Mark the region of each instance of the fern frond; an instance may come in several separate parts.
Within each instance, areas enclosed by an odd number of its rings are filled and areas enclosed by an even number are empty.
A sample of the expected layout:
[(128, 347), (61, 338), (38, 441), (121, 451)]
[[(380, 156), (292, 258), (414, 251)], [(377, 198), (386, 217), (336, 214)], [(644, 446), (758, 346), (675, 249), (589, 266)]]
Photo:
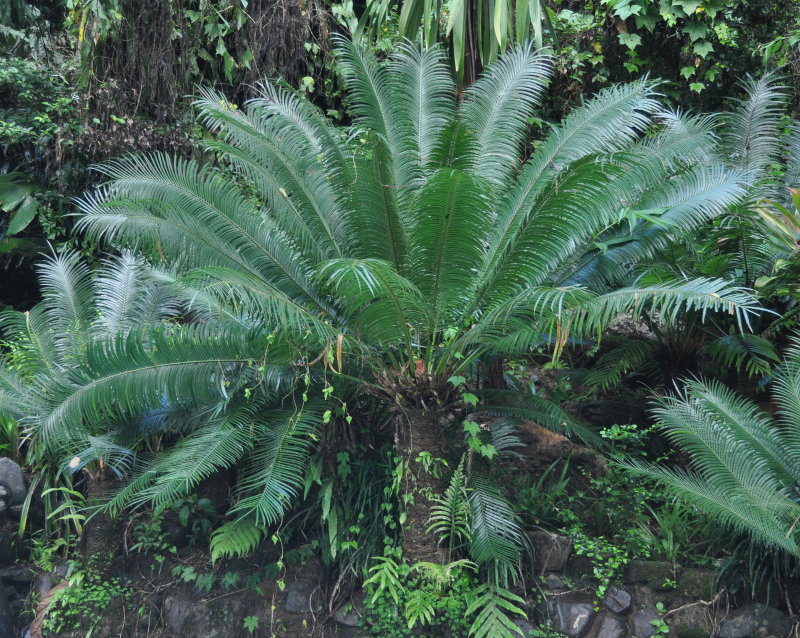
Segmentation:
[(520, 634), (519, 628), (512, 620), (512, 616), (527, 618), (524, 609), (525, 601), (514, 593), (505, 588), (493, 583), (485, 583), (478, 586), (475, 591), (475, 598), (467, 608), (466, 615), (477, 614), (469, 630), (469, 636), (476, 638), (517, 638)]
[(211, 559), (213, 563), (222, 558), (230, 558), (245, 555), (256, 548), (266, 533), (267, 529), (246, 518), (239, 518), (228, 522), (213, 532), (210, 543)]
[(499, 489), (480, 473), (474, 473), (469, 483), (468, 498), (470, 522), (470, 552), (475, 562), (499, 573), (510, 574), (519, 569), (523, 551), (526, 546), (526, 540), (515, 511), (500, 493)]
[(757, 335), (744, 333), (723, 336), (710, 342), (703, 348), (703, 352), (727, 368), (732, 368), (745, 371), (749, 376), (769, 374), (772, 368), (779, 361), (778, 356), (772, 343), (766, 339)]

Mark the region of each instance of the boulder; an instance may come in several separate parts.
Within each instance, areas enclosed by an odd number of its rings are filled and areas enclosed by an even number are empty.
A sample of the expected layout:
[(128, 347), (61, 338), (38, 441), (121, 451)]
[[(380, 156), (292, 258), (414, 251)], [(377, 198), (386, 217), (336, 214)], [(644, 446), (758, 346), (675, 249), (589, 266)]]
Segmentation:
[(669, 614), (665, 619), (668, 623), (675, 638), (709, 638), (714, 632), (715, 626), (714, 617), (708, 606), (701, 604), (691, 604), (675, 611)]
[(563, 570), (572, 551), (572, 541), (569, 537), (562, 535), (538, 530), (529, 533), (534, 550), (535, 566), (536, 572), (540, 574), (549, 571), (554, 571), (558, 572)]
[(319, 590), (316, 582), (301, 580), (296, 580), (287, 587), (287, 594), (285, 608), (287, 612), (297, 614), (308, 613), (314, 610), (319, 604)]
[(656, 629), (652, 622), (659, 619), (658, 613), (653, 609), (641, 609), (630, 615), (628, 619), (629, 631), (630, 635), (636, 638), (650, 638), (656, 633)]
[(550, 591), (559, 591), (565, 589), (565, 585), (561, 577), (556, 574), (547, 573), (544, 577), (544, 588)]
[(715, 591), (715, 583), (716, 575), (713, 570), (698, 568), (687, 568), (682, 570), (678, 578), (675, 593), (680, 596), (695, 600), (704, 600), (709, 601), (714, 597)]
[(621, 614), (627, 612), (631, 605), (632, 600), (630, 592), (616, 586), (610, 586), (604, 598), (604, 605), (612, 612)]
[(354, 595), (352, 600), (338, 609), (334, 615), (334, 621), (341, 626), (352, 627), (356, 627), (360, 625), (363, 615), (363, 592), (359, 592)]
[(675, 579), (674, 568), (672, 563), (664, 561), (632, 560), (627, 566), (623, 574), (623, 584), (644, 583), (657, 590), (669, 588), (668, 581)]
[(548, 596), (540, 607), (540, 612), (551, 625), (556, 632), (564, 634), (570, 638), (577, 638), (583, 634), (595, 616), (594, 600), (591, 596), (578, 592), (572, 592), (562, 595)]
[(623, 620), (608, 611), (597, 614), (584, 638), (625, 638), (626, 634), (626, 627)]
[(734, 612), (733, 616), (722, 622), (719, 628), (719, 638), (784, 638), (789, 635), (793, 625), (791, 620), (784, 614), (777, 609), (761, 604), (746, 605)]
[(5, 457), (0, 458), (0, 485), (6, 488), (10, 495), (8, 502), (9, 505), (20, 505), (24, 502), (27, 492), (22, 471), (19, 465), (9, 458)]
[(616, 425), (635, 424), (647, 424), (647, 416), (641, 405), (627, 402), (600, 399), (583, 403), (580, 407), (580, 414), (582, 418), (597, 427), (606, 428)]

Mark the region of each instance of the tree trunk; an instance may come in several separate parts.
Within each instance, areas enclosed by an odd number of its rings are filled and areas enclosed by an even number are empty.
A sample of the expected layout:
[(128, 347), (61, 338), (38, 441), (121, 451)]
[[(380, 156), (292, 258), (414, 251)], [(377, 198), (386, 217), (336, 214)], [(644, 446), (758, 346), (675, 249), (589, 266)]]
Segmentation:
[[(442, 556), (435, 535), (426, 533), (434, 497), (440, 496), (442, 492), (441, 476), (444, 472), (444, 467), (440, 460), (444, 458), (445, 444), (442, 422), (446, 421), (443, 414), (421, 410), (405, 410), (398, 423), (396, 439), (396, 450), (405, 463), (404, 491), (407, 502), (405, 510), (406, 519), (403, 525), (403, 537), (402, 546), (405, 559), (412, 564), (420, 561), (440, 563)], [(425, 458), (431, 459), (426, 468)]]

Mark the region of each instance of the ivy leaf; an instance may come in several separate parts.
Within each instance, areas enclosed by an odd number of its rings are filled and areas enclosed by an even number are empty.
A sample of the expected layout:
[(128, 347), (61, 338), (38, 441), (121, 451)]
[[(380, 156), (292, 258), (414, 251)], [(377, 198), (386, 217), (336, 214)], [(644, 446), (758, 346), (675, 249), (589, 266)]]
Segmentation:
[(620, 43), (626, 46), (631, 50), (635, 49), (635, 48), (641, 44), (641, 37), (637, 34), (623, 33), (619, 33), (618, 36)]
[(681, 68), (680, 73), (681, 76), (688, 80), (696, 71), (696, 67), (692, 66), (685, 66)]
[(694, 14), (697, 10), (703, 3), (702, 0), (675, 0), (675, 4), (681, 5), (683, 9), (686, 13), (688, 15)]
[(466, 378), (462, 376), (454, 375), (449, 378), (448, 381), (450, 383), (455, 387), (457, 387), (461, 385), (466, 383)]
[(472, 405), (473, 407), (477, 405), (478, 400), (477, 396), (471, 393), (464, 393), (462, 396), (464, 403)]
[(622, 20), (625, 20), (632, 15), (637, 16), (641, 13), (643, 6), (636, 4), (618, 4), (615, 10), (615, 14)]
[(705, 84), (701, 82), (694, 82), (689, 84), (689, 88), (699, 94), (700, 93), (704, 90), (705, 86)]
[(482, 456), (486, 457), (490, 462), (495, 455), (496, 457), (497, 451), (494, 445), (490, 444), (484, 444), (481, 448), (480, 452)]
[(259, 618), (256, 616), (248, 616), (243, 619), (243, 628), (252, 633), (258, 628), (259, 622)]
[(708, 30), (707, 25), (702, 22), (694, 20), (691, 20), (686, 23), (683, 30), (689, 35), (691, 43), (705, 36)]
[(652, 32), (656, 25), (658, 20), (658, 14), (648, 13), (647, 14), (639, 15), (635, 16), (635, 22), (638, 29), (644, 28), (651, 32)]
[(706, 41), (702, 41), (694, 44), (694, 50), (695, 53), (702, 58), (705, 58), (710, 52), (715, 51), (711, 42)]
[(472, 421), (464, 421), (463, 426), (464, 431), (470, 434), (470, 436), (475, 437), (477, 436), (480, 430), (480, 426), (476, 422)]

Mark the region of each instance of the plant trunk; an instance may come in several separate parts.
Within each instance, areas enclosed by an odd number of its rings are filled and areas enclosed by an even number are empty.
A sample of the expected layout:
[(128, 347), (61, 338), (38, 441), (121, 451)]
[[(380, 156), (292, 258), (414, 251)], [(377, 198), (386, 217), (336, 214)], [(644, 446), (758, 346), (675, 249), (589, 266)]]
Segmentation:
[[(442, 494), (442, 485), (441, 476), (445, 468), (441, 462), (444, 457), (445, 445), (443, 427), (444, 415), (423, 410), (406, 410), (399, 420), (396, 438), (396, 450), (405, 463), (404, 490), (407, 502), (405, 510), (406, 519), (403, 525), (403, 537), (402, 546), (405, 559), (412, 564), (420, 561), (440, 563), (442, 558), (436, 537), (432, 534), (426, 534), (434, 498)], [(425, 458), (430, 458), (431, 462), (426, 465)]]

